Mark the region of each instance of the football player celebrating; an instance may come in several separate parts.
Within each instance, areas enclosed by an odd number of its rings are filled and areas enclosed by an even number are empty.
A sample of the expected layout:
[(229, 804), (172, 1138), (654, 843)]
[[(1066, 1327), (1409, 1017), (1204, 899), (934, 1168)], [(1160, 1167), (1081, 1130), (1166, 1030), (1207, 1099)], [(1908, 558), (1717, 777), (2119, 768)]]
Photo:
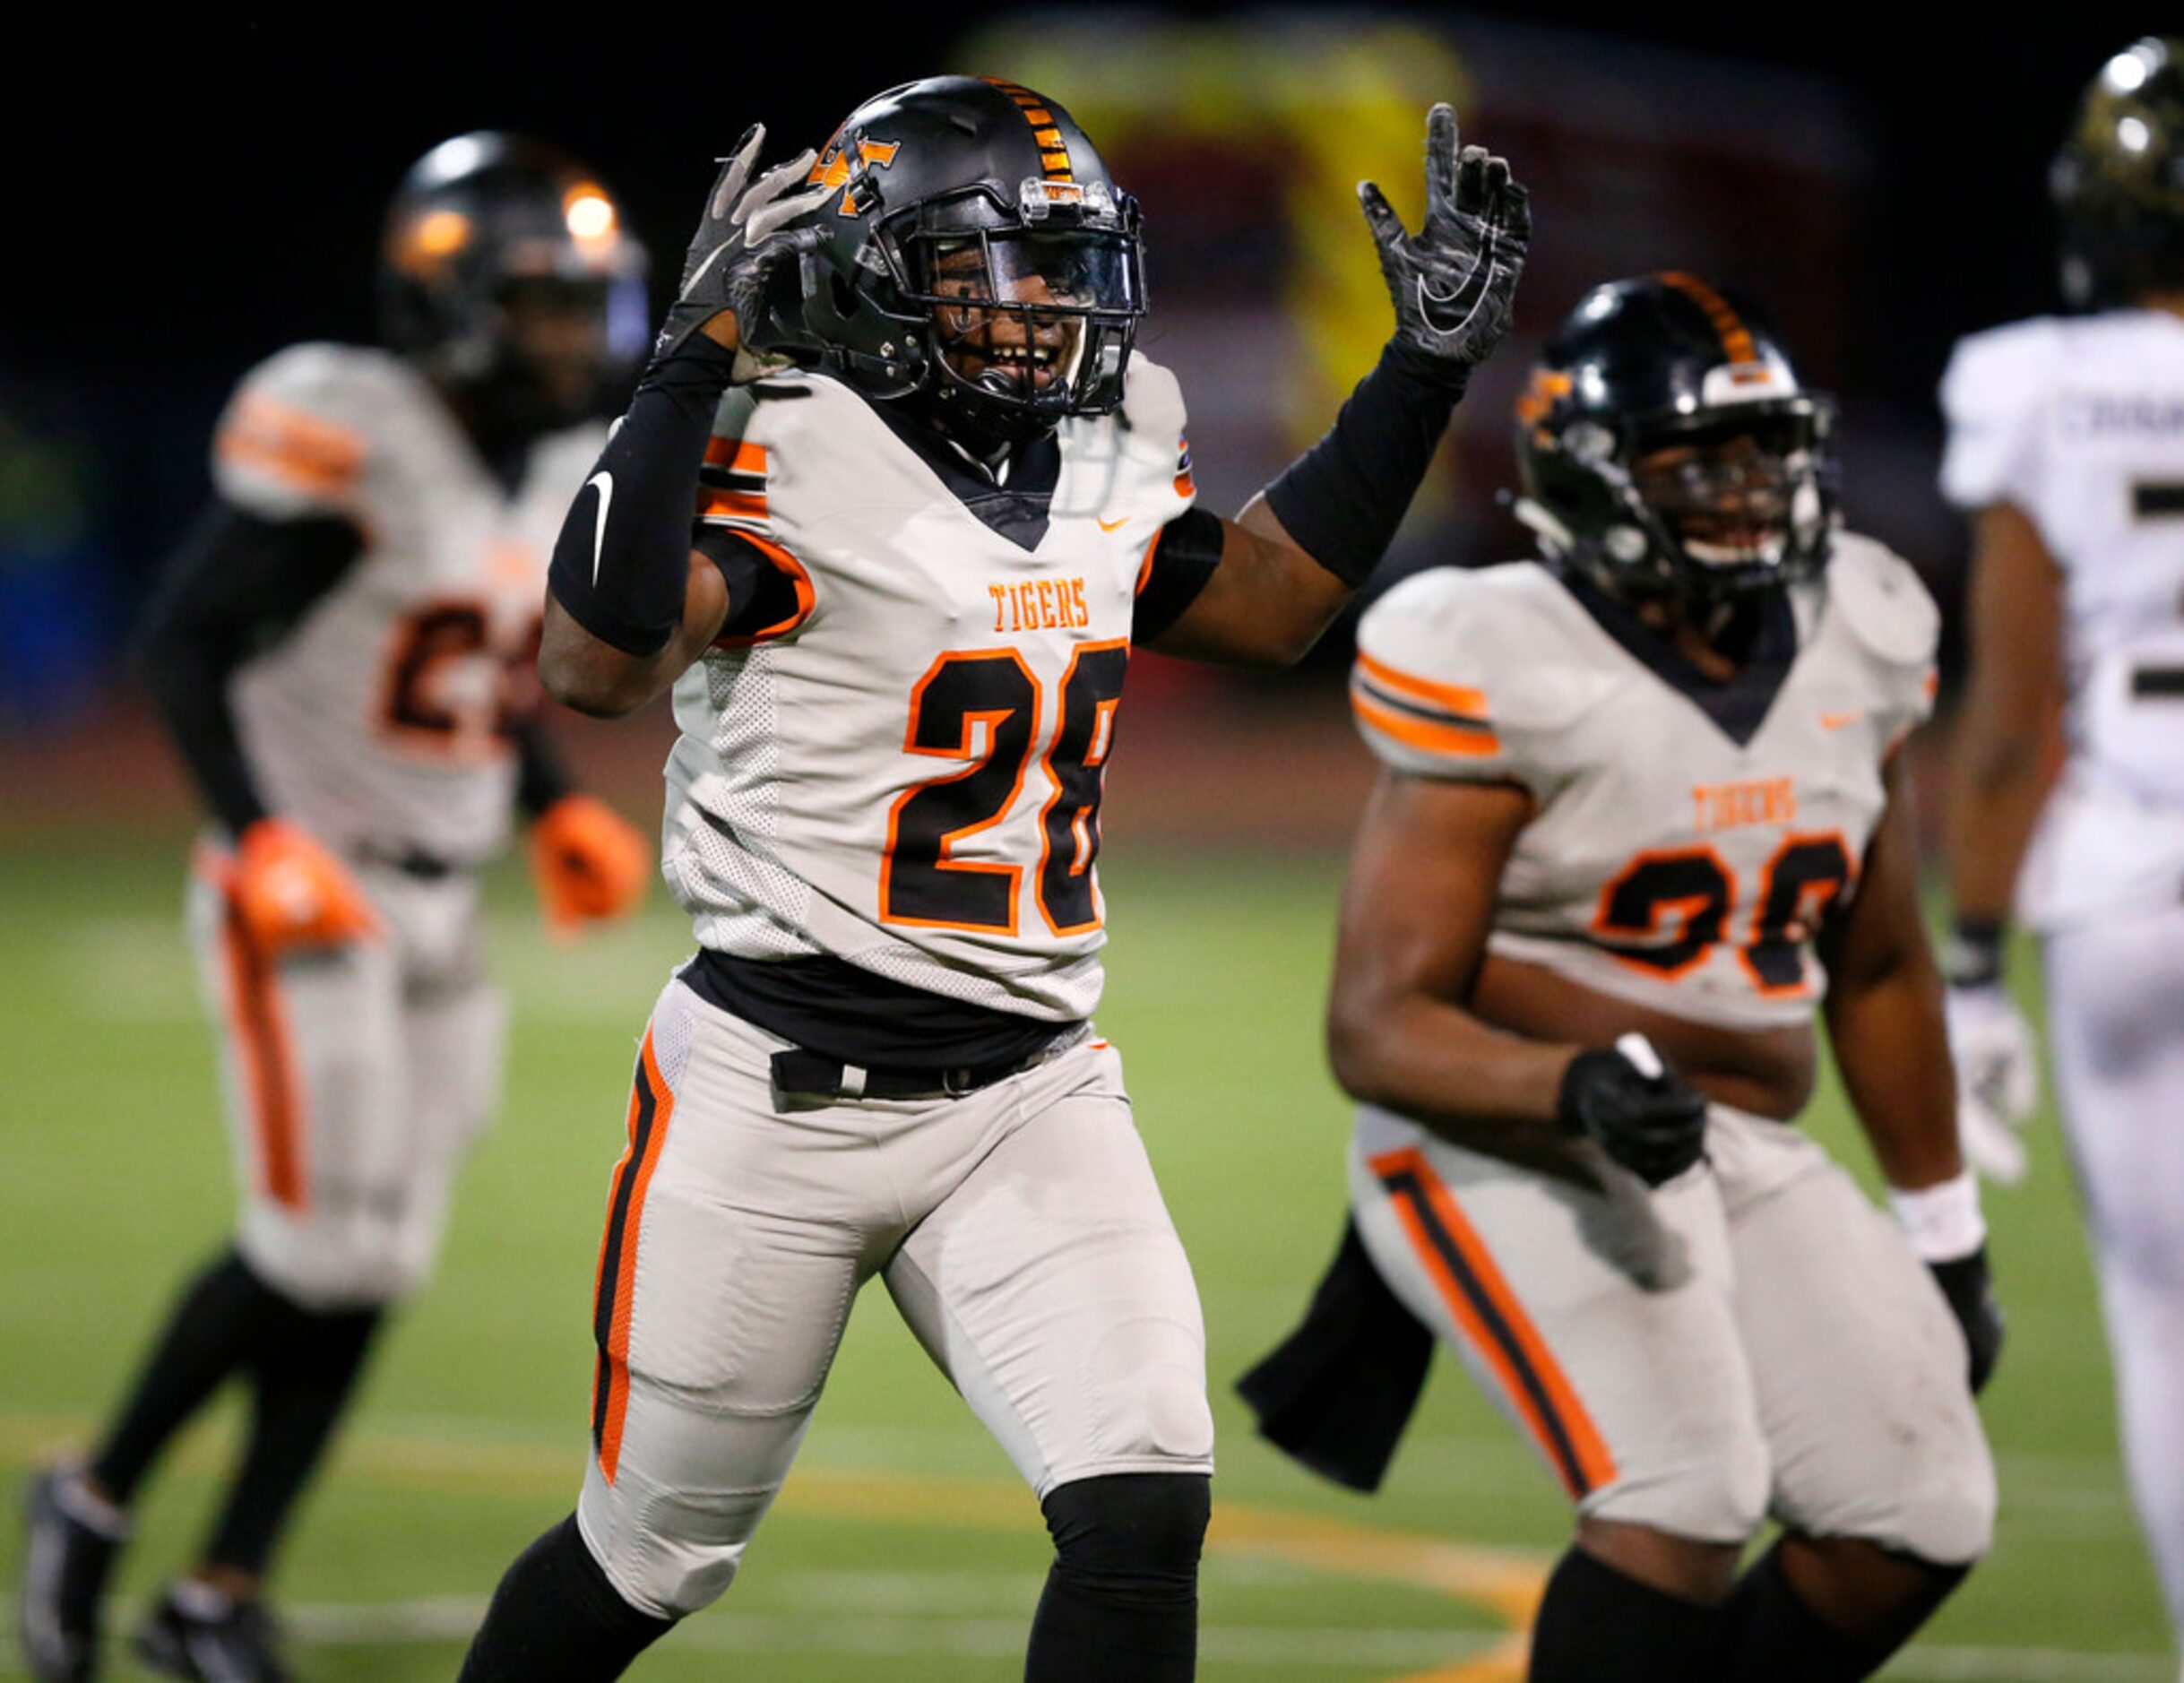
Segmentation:
[[(1518, 412), (1524, 519), (1540, 535), (1545, 563), (1429, 571), (1393, 589), (1363, 618), (1351, 694), (1361, 730), (1382, 761), (1343, 903), (1329, 1021), (1334, 1073), (1360, 1103), (1350, 1166), (1353, 1226), (1303, 1328), (1243, 1384), (1269, 1435), (1319, 1469), (1367, 1489), (1379, 1480), (1439, 1337), (1532, 1442), (1576, 1507), (1576, 1537), (1548, 1581), (1529, 1671), (1533, 1679), (1844, 1679), (1869, 1676), (1943, 1599), (1988, 1545), (1995, 1497), (1990, 1459), (1972, 1401), (1998, 1350), (1974, 1182), (1960, 1162), (1939, 980), (1919, 919), (1913, 837), (1896, 747), (1929, 709), (1938, 615), (1910, 567), (1877, 543), (1833, 530), (1826, 401), (1803, 389), (1779, 341), (1733, 298), (1691, 275), (1668, 272), (1595, 289), (1551, 340)], [(1816, 1007), (1903, 1221), (1899, 1231), (1794, 1123), (1814, 1088)], [(1782, 1541), (1739, 1578), (1740, 1550), (1769, 1516)]]
[(1289, 662), (1310, 644), (1387, 545), (1470, 373), (1504, 333), (1529, 231), (1524, 191), (1437, 106), (1428, 123), (1426, 221), (1408, 233), (1372, 187), (1360, 190), (1396, 308), (1396, 334), (1327, 435), (1233, 522), (1196, 508), (1176, 381), (1132, 349), (1144, 305), (1138, 209), (1061, 106), (1009, 82), (944, 76), (902, 86), (858, 108), (825, 148), (759, 175), (754, 128), (719, 177), (647, 378), (565, 525), (553, 565), (541, 672), (556, 695), (586, 711), (622, 712), (672, 683), (682, 736), (669, 761), (665, 873), (694, 918), (700, 952), (662, 991), (643, 1041), (599, 1273), (593, 1443), (577, 1512), (536, 1541), (504, 1578), (462, 1676), (530, 1682), (614, 1678), (646, 1644), (726, 1589), (800, 1441), (859, 1288), (874, 1274), (1039, 1497), (1057, 1552), (1030, 1637), (1030, 1679), (1178, 1680), (1195, 1672), (1197, 1558), (1209, 1508), (1212, 1436), (1196, 1289), (1133, 1124), (1117, 1052), (1092, 1031), (1104, 913), (1095, 875), (1101, 781), (1132, 647), (1259, 666)]
[[(1973, 517), (1969, 678), (1950, 791), (1948, 868), (1956, 920), (1948, 951), (1950, 1027), (1964, 1086), (1968, 1148), (2002, 1178), (2023, 1173), (2024, 1150), (2008, 1126), (2029, 1118), (2038, 1092), (2033, 1034), (2003, 987), (2002, 952), (2014, 895), (2042, 937), (2053, 1063), (2088, 1221), (2112, 1354), (2127, 1468), (2173, 1621), (2184, 1639), (2184, 39), (2148, 39), (2113, 56), (2092, 83), (2051, 175), (2064, 232), (2063, 286), (2076, 315), (2026, 321), (1970, 337), (1958, 345), (1941, 389), (1950, 432), (1942, 488)], [(2067, 752), (2057, 778), (2056, 730), (2068, 652)]]
[(156, 587), (142, 639), (151, 691), (215, 824), (197, 856), (189, 919), (210, 998), (227, 1031), (224, 1069), (243, 1203), (237, 1240), (183, 1291), (133, 1389), (85, 1464), (44, 1473), (33, 1489), (20, 1632), (32, 1676), (57, 1681), (95, 1674), (99, 1592), (141, 1484), (175, 1433), (230, 1375), (246, 1377), (255, 1400), (248, 1441), (196, 1570), (166, 1592), (136, 1639), (145, 1662), (169, 1675), (236, 1681), (283, 1678), (259, 1596), (272, 1550), (341, 1413), (386, 1310), (420, 1287), (434, 1264), (457, 1163), (497, 1107), (504, 1006), (483, 973), (479, 868), (502, 850), (514, 804), (531, 815), (534, 861), (549, 921), (559, 928), (623, 911), (641, 895), (648, 847), (602, 804), (570, 790), (535, 717), (539, 593), (560, 515), (604, 436), (601, 400), (643, 348), (643, 254), (590, 174), (542, 143), (483, 132), (445, 142), (411, 169), (388, 216), (383, 278), (391, 351), (312, 342), (285, 350), (245, 377), (217, 429), (214, 503)]

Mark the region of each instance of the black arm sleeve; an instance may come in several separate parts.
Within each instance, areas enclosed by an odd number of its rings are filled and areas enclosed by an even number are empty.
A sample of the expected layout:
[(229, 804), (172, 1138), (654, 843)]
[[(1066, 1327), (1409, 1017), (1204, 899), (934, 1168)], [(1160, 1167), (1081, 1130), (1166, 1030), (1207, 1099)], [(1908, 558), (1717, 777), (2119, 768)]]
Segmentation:
[(351, 521), (335, 514), (272, 522), (216, 497), (160, 573), (142, 611), (134, 639), (135, 660), (160, 714), (208, 808), (233, 835), (267, 814), (243, 755), (228, 696), (228, 678), (246, 659), (279, 641), (347, 572), (363, 548), (362, 536)]
[(1361, 584), (1393, 539), (1426, 473), (1468, 376), (1468, 368), (1393, 342), (1341, 408), (1334, 427), (1265, 488), (1268, 505), (1295, 541), (1318, 563), (1352, 587)]
[(682, 621), (688, 575), (689, 532), (699, 475), (721, 395), (728, 389), (736, 355), (697, 333), (648, 372), (565, 521), (551, 559), (548, 587), (563, 608), (591, 634), (632, 655), (651, 656), (664, 648)]
[(518, 759), (517, 800), (523, 812), (534, 819), (574, 790), (574, 785), (542, 717), (534, 714), (517, 724), (514, 738)]
[(1220, 564), (1226, 539), (1221, 518), (1202, 508), (1192, 507), (1166, 524), (1161, 530), (1138, 585), (1133, 614), (1132, 642), (1139, 647), (1149, 646), (1168, 631), (1197, 598)]

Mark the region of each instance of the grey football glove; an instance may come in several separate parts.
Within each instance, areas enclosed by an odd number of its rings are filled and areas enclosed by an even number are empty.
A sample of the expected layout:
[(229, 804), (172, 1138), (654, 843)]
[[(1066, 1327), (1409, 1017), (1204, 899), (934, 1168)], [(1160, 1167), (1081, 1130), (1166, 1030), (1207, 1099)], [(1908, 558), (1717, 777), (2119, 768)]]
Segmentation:
[(1512, 177), (1506, 161), (1478, 146), (1460, 147), (1456, 117), (1450, 105), (1437, 102), (1429, 113), (1426, 168), (1427, 212), (1420, 232), (1409, 234), (1375, 183), (1360, 183), (1359, 196), (1375, 241), (1396, 315), (1395, 341), (1466, 369), (1486, 360), (1506, 332), (1532, 230), (1527, 190)]
[(765, 129), (754, 124), (723, 163), (686, 260), (678, 298), (669, 311), (652, 354), (655, 364), (665, 359), (722, 310), (734, 312), (741, 341), (731, 380), (743, 384), (789, 365), (786, 358), (767, 354), (766, 293), (770, 279), (780, 267), (819, 244), (818, 229), (787, 229), (785, 225), (824, 203), (833, 190), (824, 185), (791, 192), (807, 175), (816, 155), (809, 151), (753, 178)]

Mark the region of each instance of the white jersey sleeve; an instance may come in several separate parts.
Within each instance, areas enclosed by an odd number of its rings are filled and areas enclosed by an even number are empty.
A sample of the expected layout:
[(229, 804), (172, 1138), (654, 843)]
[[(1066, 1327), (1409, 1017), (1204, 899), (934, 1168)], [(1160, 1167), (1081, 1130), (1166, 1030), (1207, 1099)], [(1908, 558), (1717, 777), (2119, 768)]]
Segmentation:
[(2041, 500), (2042, 434), (2067, 345), (2059, 324), (2051, 318), (2038, 318), (1967, 337), (1957, 344), (1943, 376), (1939, 396), (1949, 432), (1940, 476), (1943, 493), (1955, 505), (1970, 511), (2006, 501), (2033, 510)]
[(1389, 766), (1417, 775), (1465, 781), (1515, 783), (1543, 801), (1558, 783), (1556, 736), (1601, 697), (1601, 686), (1566, 660), (1544, 662), (1538, 656), (1558, 635), (1538, 597), (1559, 588), (1541, 567), (1519, 564), (1472, 571), (1445, 566), (1403, 580), (1374, 604), (1360, 622), (1351, 688), (1353, 716), (1370, 747)]
[(1891, 749), (1930, 716), (1938, 686), (1937, 654), (1940, 628), (1940, 611), (1911, 565), (1877, 540), (1853, 533), (1837, 532), (1828, 565), (1827, 601), (1850, 629), (1867, 668), (1878, 740)]
[(288, 348), (259, 365), (242, 379), (220, 419), (213, 439), (213, 479), (220, 495), (237, 506), (272, 521), (335, 514), (367, 522), (376, 489), (396, 469), (379, 443), (387, 429), (387, 415), (413, 408), (417, 376), (383, 351), (315, 341)]

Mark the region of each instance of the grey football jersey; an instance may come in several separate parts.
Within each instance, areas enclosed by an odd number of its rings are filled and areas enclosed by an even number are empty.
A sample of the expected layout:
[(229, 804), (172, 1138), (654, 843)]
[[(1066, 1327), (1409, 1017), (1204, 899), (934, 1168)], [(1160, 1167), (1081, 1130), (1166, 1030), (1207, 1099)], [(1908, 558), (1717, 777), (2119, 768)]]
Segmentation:
[(1644, 632), (1592, 608), (1550, 570), (1533, 563), (1422, 573), (1390, 591), (1362, 619), (1351, 695), (1360, 729), (1383, 761), (1411, 774), (1516, 784), (1535, 802), (1501, 881), (1489, 950), (1546, 965), (1599, 991), (1692, 1019), (1752, 1029), (1807, 1021), (1827, 980), (1812, 948), (1823, 914), (1854, 893), (1865, 848), (1884, 807), (1883, 762), (1930, 707), (1938, 613), (1910, 566), (1877, 542), (1842, 533), (1824, 575), (1789, 592), (1796, 639), (1775, 674), (1748, 674), (1739, 695), (1709, 695), (1649, 658)]
[(215, 436), (215, 485), (228, 502), (272, 520), (332, 514), (350, 520), (363, 535), (364, 549), (350, 570), (277, 644), (242, 665), (230, 686), (243, 748), (268, 806), (340, 848), (415, 849), (466, 863), (493, 854), (506, 841), (516, 770), (507, 725), (531, 698), (547, 562), (564, 513), (605, 437), (601, 426), (574, 427), (534, 444), (522, 485), (511, 498), (494, 479), (438, 394), (408, 362), (376, 350), (310, 342), (281, 351), (246, 376), (223, 414)]
[(726, 641), (683, 675), (674, 694), (681, 736), (668, 765), (665, 870), (705, 947), (747, 958), (831, 954), (894, 981), (987, 1007), (1061, 1022), (1088, 1015), (1100, 994), (1104, 919), (1095, 869), (1101, 781), (1130, 649), (1134, 606), (1164, 526), (1190, 506), (1194, 492), (1182, 461), (1183, 406), (1173, 376), (1140, 356), (1132, 360), (1127, 404), (1119, 414), (1066, 421), (1057, 431), (1058, 465), (1043, 517), (997, 531), (858, 394), (823, 375), (787, 375), (729, 395), (715, 427), (699, 515), (744, 535), (795, 583), (796, 611), (761, 632)]

